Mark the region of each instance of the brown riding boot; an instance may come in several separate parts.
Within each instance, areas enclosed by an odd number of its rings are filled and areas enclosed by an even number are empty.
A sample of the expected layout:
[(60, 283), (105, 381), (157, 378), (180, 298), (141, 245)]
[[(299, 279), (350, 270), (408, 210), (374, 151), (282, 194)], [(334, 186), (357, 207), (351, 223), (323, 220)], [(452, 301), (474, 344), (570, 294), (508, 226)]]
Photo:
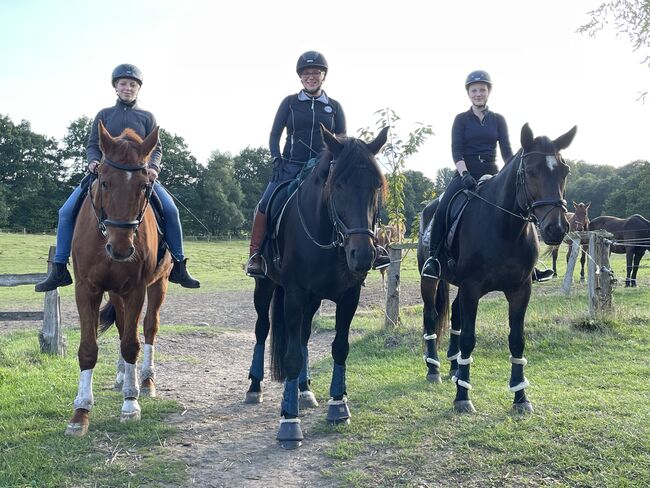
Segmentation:
[(261, 245), (266, 233), (267, 219), (266, 215), (256, 210), (253, 222), (250, 245), (250, 251), (249, 258), (246, 269), (246, 274), (251, 277), (262, 278), (266, 277), (266, 264), (263, 258), (259, 253)]

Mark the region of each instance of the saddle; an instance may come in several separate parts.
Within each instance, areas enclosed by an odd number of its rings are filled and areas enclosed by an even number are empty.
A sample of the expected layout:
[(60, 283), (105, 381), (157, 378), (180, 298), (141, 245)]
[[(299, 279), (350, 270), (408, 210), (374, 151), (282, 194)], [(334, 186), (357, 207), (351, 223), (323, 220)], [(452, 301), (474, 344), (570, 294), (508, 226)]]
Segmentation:
[[(164, 236), (165, 221), (162, 203), (155, 192), (151, 192), (149, 203), (152, 209), (156, 219), (157, 230), (159, 237), (159, 241), (157, 253), (157, 263), (160, 264), (168, 248), (167, 242), (165, 241)], [(75, 222), (79, 211), (84, 201), (90, 187), (97, 177), (94, 173), (89, 173), (81, 180), (80, 185), (82, 191), (73, 209), (72, 215)]]

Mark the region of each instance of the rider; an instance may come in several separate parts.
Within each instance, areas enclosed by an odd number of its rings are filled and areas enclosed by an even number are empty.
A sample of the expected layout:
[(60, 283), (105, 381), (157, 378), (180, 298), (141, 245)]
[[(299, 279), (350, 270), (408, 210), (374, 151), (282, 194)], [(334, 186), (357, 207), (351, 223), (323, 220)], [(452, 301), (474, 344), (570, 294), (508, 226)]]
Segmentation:
[[(496, 147), (498, 142), (502, 159), (506, 162), (513, 156), (506, 122), (503, 116), (489, 110), (487, 103), (492, 87), (492, 82), (488, 72), (481, 70), (471, 72), (466, 78), (465, 87), (472, 105), (469, 111), (458, 114), (455, 118), (452, 128), (452, 155), (457, 171), (445, 190), (436, 210), (431, 230), (430, 245), (430, 256), (425, 263), (422, 270), (422, 277), (436, 279), (440, 277), (441, 267), (438, 259), (445, 236), (445, 218), (448, 206), (454, 195), (463, 188), (472, 191), (476, 189), (478, 179), (485, 175), (494, 175), (499, 171), (496, 162)], [(552, 277), (552, 270), (540, 271), (535, 269), (533, 277), (535, 281), (544, 281)]]
[[(157, 125), (153, 114), (138, 107), (137, 98), (143, 79), (141, 71), (133, 64), (120, 64), (113, 70), (111, 80), (118, 97), (116, 104), (112, 107), (102, 109), (95, 117), (87, 146), (88, 171), (95, 174), (103, 156), (99, 146), (98, 125), (100, 119), (110, 134), (116, 138), (125, 128), (130, 128), (144, 139)], [(173, 266), (169, 280), (187, 288), (200, 288), (200, 282), (193, 278), (187, 270), (184, 255), (181, 225), (178, 210), (170, 195), (157, 180), (162, 154), (160, 140), (151, 155), (147, 170), (150, 180), (154, 182), (153, 190), (161, 201), (165, 220), (165, 238), (173, 258)], [(37, 292), (51, 291), (60, 286), (66, 286), (72, 283), (72, 278), (67, 268), (79, 199), (85, 192), (80, 184), (69, 197), (60, 209), (57, 233), (56, 251), (52, 268), (47, 278), (35, 286)]]
[[(287, 96), (281, 103), (276, 114), (271, 131), (269, 141), (270, 152), (273, 159), (273, 171), (272, 176), (255, 211), (250, 244), (250, 256), (246, 270), (247, 275), (257, 277), (265, 277), (265, 265), (259, 251), (266, 232), (267, 220), (266, 207), (273, 192), (282, 182), (295, 179), (307, 162), (316, 158), (324, 145), (320, 131), (320, 123), (339, 138), (346, 137), (346, 124), (344, 112), (339, 102), (329, 97), (322, 88), (328, 71), (328, 63), (324, 56), (316, 51), (307, 51), (300, 56), (297, 62), (296, 71), (301, 81), (303, 88), (299, 93)], [(391, 264), (389, 257), (378, 255), (373, 266), (377, 269)], [(280, 150), (280, 139), (285, 128), (287, 133), (285, 144), (281, 154)]]

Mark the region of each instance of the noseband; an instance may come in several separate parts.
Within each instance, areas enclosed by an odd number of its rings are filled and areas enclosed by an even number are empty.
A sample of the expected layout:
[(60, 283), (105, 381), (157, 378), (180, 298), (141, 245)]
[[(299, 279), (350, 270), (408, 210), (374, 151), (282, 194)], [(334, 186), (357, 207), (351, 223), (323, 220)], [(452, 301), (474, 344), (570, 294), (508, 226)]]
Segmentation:
[[(136, 232), (143, 220), (146, 209), (150, 202), (151, 194), (153, 190), (153, 183), (146, 184), (145, 193), (145, 201), (142, 208), (134, 220), (125, 221), (108, 219), (106, 218), (102, 202), (102, 183), (98, 172), (97, 177), (98, 182), (100, 207), (98, 212), (94, 202), (92, 191), (92, 183), (89, 187), (89, 194), (92, 207), (98, 223), (98, 227), (101, 233), (106, 237), (108, 232), (107, 227), (130, 228)], [(124, 171), (133, 172), (147, 169), (147, 165), (127, 165), (104, 158), (102, 162), (116, 169)]]
[[(552, 156), (557, 157), (557, 153), (547, 153), (540, 151), (532, 151), (524, 153), (522, 149), (522, 154), (520, 157), (520, 162), (517, 170), (516, 181), (516, 200), (518, 205), (526, 214), (525, 219), (540, 226), (549, 213), (555, 208), (560, 208), (566, 212), (567, 210), (567, 202), (563, 199), (550, 199), (534, 200), (531, 204), (530, 202), (532, 199), (526, 183), (525, 168), (525, 158), (530, 155)], [(552, 207), (542, 217), (539, 221), (533, 212), (536, 207), (548, 206)], [(524, 200), (523, 204), (520, 202), (522, 194)]]
[[(337, 247), (344, 247), (351, 235), (360, 234), (364, 234), (374, 238), (374, 233), (371, 229), (362, 227), (354, 228), (348, 228), (342, 220), (337, 212), (333, 196), (331, 192), (327, 200), (328, 213), (330, 221), (333, 227), (333, 241), (327, 244), (321, 244), (310, 234), (303, 216), (300, 205), (300, 192), (302, 185), (299, 185), (297, 192), (297, 208), (301, 224), (305, 233), (314, 244), (322, 249), (331, 249)], [(331, 160), (329, 169), (328, 180), (331, 178), (336, 160)]]

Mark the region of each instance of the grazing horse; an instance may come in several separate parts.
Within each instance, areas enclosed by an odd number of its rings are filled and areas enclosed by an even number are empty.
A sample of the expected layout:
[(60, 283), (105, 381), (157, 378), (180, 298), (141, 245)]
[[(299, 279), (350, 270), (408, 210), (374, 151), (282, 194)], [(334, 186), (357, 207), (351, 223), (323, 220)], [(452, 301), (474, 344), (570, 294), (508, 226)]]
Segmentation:
[[(564, 193), (569, 167), (562, 160), (559, 151), (569, 146), (576, 134), (576, 127), (553, 141), (545, 136), (535, 138), (529, 126), (525, 123), (521, 132), (521, 149), (510, 159), (499, 173), (488, 180), (475, 192), (469, 192), (469, 201), (456, 228), (455, 237), (445, 259), (441, 259), (441, 279), (421, 278), (421, 289), (424, 305), (423, 321), (426, 352), (424, 359), (428, 369), (427, 380), (440, 383), (440, 365), (437, 348), (449, 310), (449, 283), (458, 285), (458, 292), (451, 308), (451, 333), (447, 355), (451, 363), (451, 377), (456, 386), (455, 410), (462, 412), (475, 412), (469, 396), (471, 355), (476, 341), (475, 325), (479, 299), (490, 291), (503, 291), (509, 304), (509, 341), (511, 369), (510, 390), (515, 393), (513, 408), (519, 412), (531, 412), (533, 407), (524, 393), (528, 383), (524, 375), (524, 320), (531, 293), (532, 274), (539, 251), (538, 239), (534, 224), (538, 225), (543, 241), (549, 245), (559, 245), (568, 230)], [(422, 230), (430, 225), (430, 215), (423, 215), (418, 248), (418, 263), (420, 270), (429, 254)]]
[[(589, 224), (588, 210), (591, 202), (585, 203), (581, 202), (577, 203), (573, 200), (573, 204), (575, 212), (567, 212), (566, 216), (569, 223), (569, 232), (582, 232), (588, 230)], [(585, 272), (584, 272), (586, 257), (588, 253), (588, 239), (581, 239), (580, 243), (582, 250), (580, 259), (581, 265), (580, 281), (584, 283), (585, 277)], [(550, 250), (552, 257), (552, 267), (554, 275), (557, 276), (557, 259), (559, 251), (559, 246), (552, 246)], [(572, 252), (573, 240), (567, 237), (564, 242), (568, 245), (568, 251), (566, 256), (567, 264)]]
[(158, 126), (143, 141), (132, 129), (126, 129), (117, 139), (111, 136), (100, 120), (99, 125), (99, 139), (103, 157), (96, 179), (90, 188), (77, 217), (72, 246), (75, 281), (75, 295), (80, 321), (81, 335), (78, 356), (81, 373), (77, 395), (74, 401), (74, 413), (65, 434), (79, 436), (88, 432), (89, 414), (93, 404), (92, 377), (98, 354), (97, 338), (102, 297), (105, 291), (109, 293), (109, 306), (115, 310), (115, 321), (120, 337), (120, 354), (124, 361), (122, 421), (140, 420), (139, 391), (136, 366), (140, 346), (138, 334), (138, 320), (147, 295), (147, 313), (144, 321), (145, 349), (143, 369), (143, 388), (153, 388), (153, 344), (159, 325), (159, 311), (165, 296), (172, 264), (168, 251), (159, 262), (158, 257), (159, 237), (155, 218), (149, 202), (153, 187), (147, 175), (147, 161), (158, 140)]
[(256, 279), (254, 301), (257, 317), (255, 328), (256, 342), (249, 376), (251, 383), (247, 396), (261, 393), (260, 383), (263, 378), (264, 344), (269, 331), (269, 311), (271, 307), (271, 367), (274, 379), (285, 382), (277, 438), (282, 448), (291, 449), (299, 447), (303, 439), (299, 418), (299, 385), (304, 379), (307, 345), (311, 332), (312, 319), (322, 300), (327, 299), (336, 303), (336, 334), (332, 345), (333, 369), (327, 418), (330, 423), (348, 423), (350, 415), (347, 400), (345, 365), (349, 349), (349, 328), (358, 304), (361, 287), (372, 264), (376, 253), (372, 231), (379, 198), (385, 191), (385, 180), (374, 157), (385, 143), (388, 129), (383, 129), (374, 141), (367, 143), (351, 137), (340, 141), (321, 126), (325, 147), (316, 166), (292, 195), (283, 210), (280, 223), (275, 226), (276, 241), (265, 247), (264, 254), (268, 266), (267, 279)]
[(645, 252), (650, 246), (650, 222), (644, 217), (638, 214), (633, 215), (624, 219), (611, 216), (601, 216), (592, 220), (589, 225), (589, 230), (596, 230), (603, 229), (613, 234), (615, 242), (610, 246), (610, 251), (619, 254), (626, 254), (626, 276), (625, 287), (636, 287), (637, 284), (636, 279), (640, 262)]
[[(386, 250), (391, 243), (401, 243), (404, 237), (404, 229), (394, 225), (377, 225), (374, 232), (376, 244)], [(388, 267), (383, 267), (379, 269), (382, 279), (382, 290), (386, 291), (385, 278), (385, 273)]]

